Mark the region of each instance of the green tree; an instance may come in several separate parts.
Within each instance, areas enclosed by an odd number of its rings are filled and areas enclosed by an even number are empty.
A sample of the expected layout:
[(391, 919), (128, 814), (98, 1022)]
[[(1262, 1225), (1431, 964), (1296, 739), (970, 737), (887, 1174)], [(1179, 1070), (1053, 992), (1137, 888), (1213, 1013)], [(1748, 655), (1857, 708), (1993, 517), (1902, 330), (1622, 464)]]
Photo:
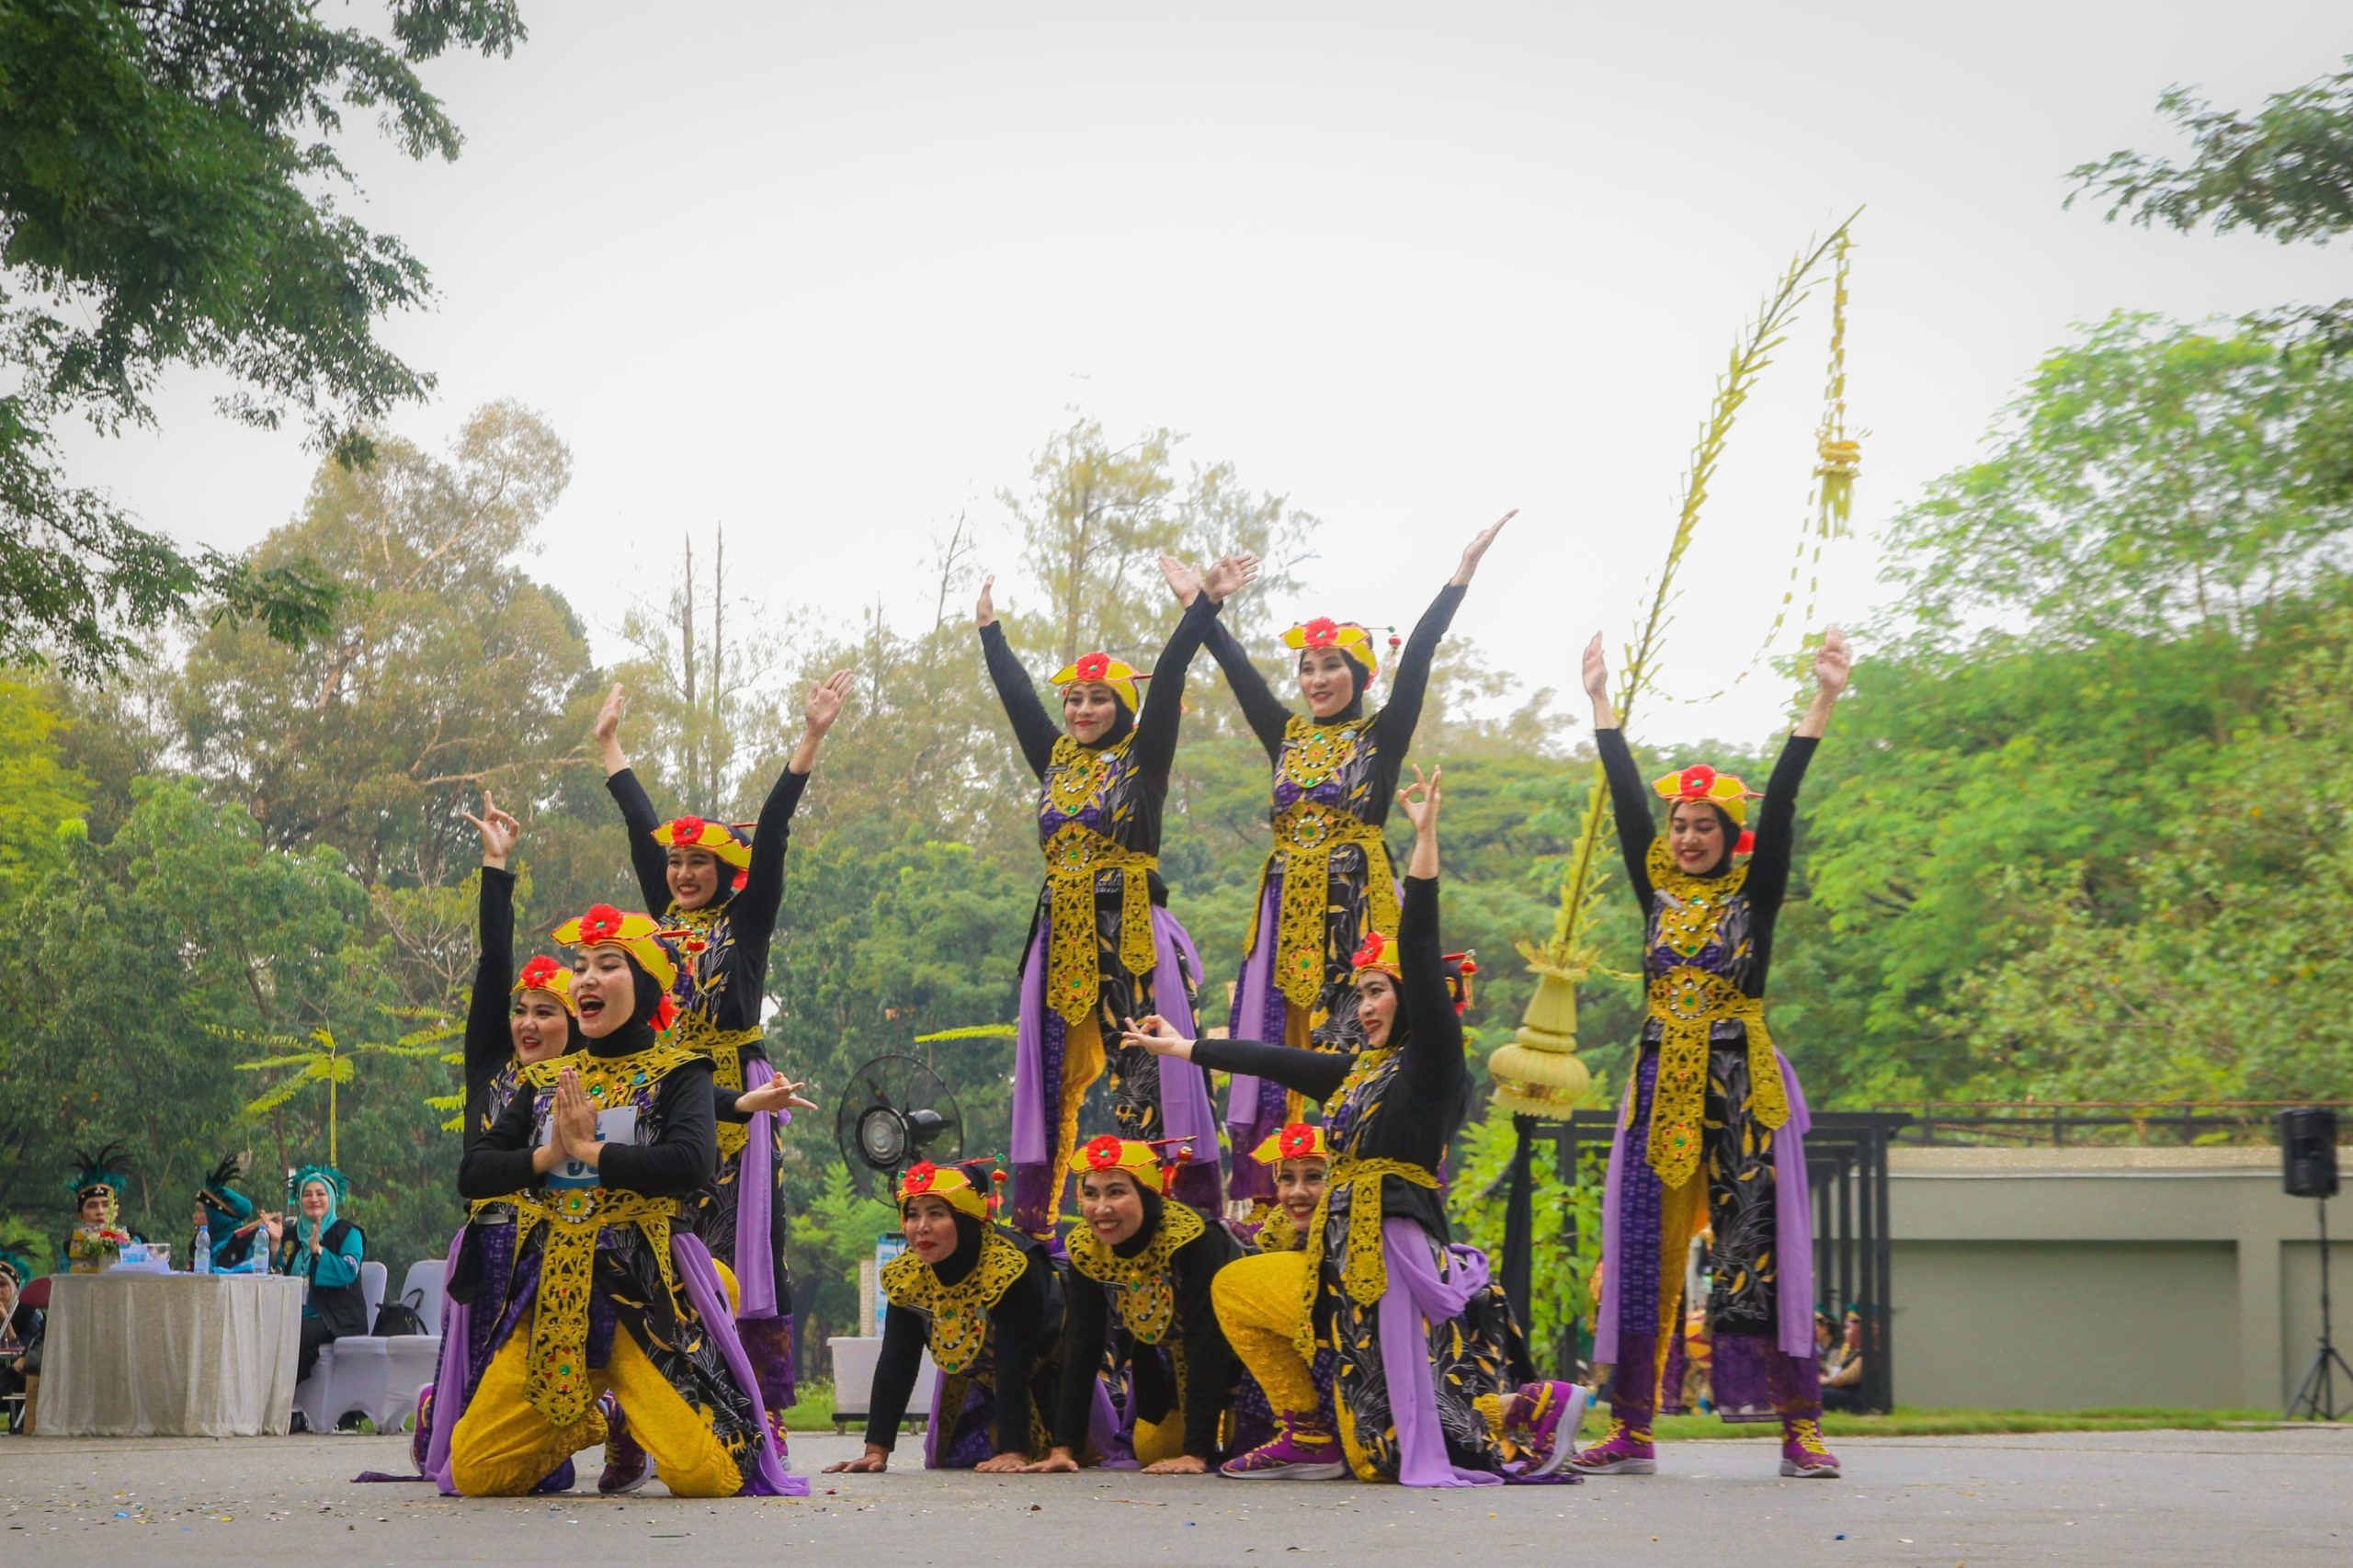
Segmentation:
[(0, 674), (0, 899), (22, 890), (28, 880), (53, 872), (63, 859), (60, 825), (86, 814), (89, 782), (61, 756), (59, 731), (63, 722), (30, 685)]
[[(2211, 222), (2218, 233), (2242, 228), (2289, 243), (2325, 242), (2353, 231), (2353, 68), (2270, 96), (2253, 116), (2213, 108), (2182, 86), (2170, 87), (2158, 98), (2158, 110), (2191, 139), (2193, 153), (2185, 163), (2124, 150), (2072, 170), (2079, 196), (2091, 195), (2108, 201), (2107, 220), (2127, 217), (2143, 226), (2164, 225), (2187, 233)], [(2332, 303), (2285, 309), (2272, 316), (2272, 323), (2339, 353), (2353, 346), (2353, 297)]]
[(513, 0), (387, 0), (387, 38), (322, 24), (311, 0), (259, 0), (226, 6), (205, 0), (17, 0), (0, 12), (0, 357), (14, 384), (0, 409), (0, 661), (50, 652), (76, 676), (98, 675), (135, 653), (140, 633), (199, 600), (290, 641), (317, 630), (334, 597), (300, 560), (255, 564), (210, 550), (187, 551), (63, 472), (52, 429), (76, 415), (106, 432), (154, 421), (149, 397), (167, 369), (193, 365), (227, 372), (237, 387), (220, 404), (232, 416), (267, 428), (299, 412), (319, 443), (349, 459), (367, 455), (366, 427), (432, 384), (377, 340), (378, 320), (429, 298), (426, 270), (394, 236), (373, 232), (338, 207), (335, 194), (358, 187), (335, 144), (346, 108), (367, 110), (412, 158), (457, 155), (460, 134), (412, 68), (456, 45), (505, 55), (525, 36)]
[(324, 462), (301, 518), (270, 535), (256, 554), (260, 562), (307, 557), (327, 563), (345, 597), (325, 636), (301, 649), (276, 643), (244, 626), (216, 626), (191, 649), (177, 697), (184, 740), (207, 776), (250, 808), (273, 844), (330, 843), (341, 848), (369, 887), (439, 885), (462, 878), (478, 846), (457, 811), (492, 787), (522, 802), (549, 786), (558, 767), (575, 760), (596, 693), (584, 631), (564, 601), (510, 562), (568, 484), (571, 456), (553, 432), (527, 410), (501, 402), (474, 414), (445, 462), (391, 438), (365, 469)]

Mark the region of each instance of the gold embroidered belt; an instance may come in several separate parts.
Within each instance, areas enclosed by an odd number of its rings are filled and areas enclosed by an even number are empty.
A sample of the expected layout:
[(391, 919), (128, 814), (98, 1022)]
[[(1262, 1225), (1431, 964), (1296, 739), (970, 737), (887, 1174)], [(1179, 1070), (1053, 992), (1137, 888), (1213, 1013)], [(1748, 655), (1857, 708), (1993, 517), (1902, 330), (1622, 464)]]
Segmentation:
[[(1646, 1146), (1647, 1162), (1666, 1187), (1678, 1187), (1696, 1173), (1700, 1160), (1711, 1024), (1734, 1020), (1745, 1026), (1753, 1109), (1756, 1122), (1776, 1130), (1788, 1121), (1790, 1107), (1760, 998), (1748, 996), (1725, 977), (1689, 966), (1678, 966), (1653, 979), (1648, 985), (1647, 1014), (1661, 1024), (1659, 1056)], [(1632, 1115), (1631, 1095), (1625, 1115)]]
[(1360, 1308), (1379, 1301), (1385, 1293), (1388, 1281), (1381, 1233), (1383, 1179), (1392, 1177), (1434, 1191), (1438, 1183), (1430, 1170), (1409, 1162), (1381, 1158), (1356, 1160), (1341, 1158), (1331, 1164), (1324, 1192), (1309, 1222), (1306, 1249), (1310, 1261), (1303, 1290), (1302, 1316), (1293, 1334), (1293, 1346), (1304, 1359), (1313, 1360), (1314, 1308), (1319, 1284), (1329, 1200), (1333, 1189), (1361, 1185), (1367, 1190), (1352, 1193), (1342, 1288)]
[(1131, 974), (1141, 978), (1154, 969), (1155, 946), (1151, 919), (1149, 875), (1157, 866), (1157, 857), (1127, 847), (1078, 823), (1066, 823), (1043, 843), (1051, 911), (1047, 979), (1048, 1003), (1069, 1024), (1076, 1024), (1094, 1009), (1100, 993), (1095, 892), (1099, 874), (1118, 871), (1121, 880), (1120, 963)]
[(517, 1256), (535, 1227), (546, 1224), (550, 1233), (542, 1248), (537, 1301), (527, 1361), (527, 1396), (531, 1405), (557, 1427), (567, 1427), (584, 1419), (594, 1398), (587, 1361), (593, 1264), (599, 1231), (608, 1226), (634, 1225), (654, 1252), (665, 1291), (676, 1290), (669, 1244), (676, 1200), (602, 1187), (538, 1190), (516, 1196)]
[(1278, 917), (1274, 967), (1278, 988), (1288, 1000), (1304, 1009), (1312, 1006), (1324, 983), (1330, 865), (1333, 850), (1344, 845), (1358, 845), (1366, 858), (1369, 926), (1392, 938), (1397, 935), (1399, 906), (1393, 873), (1381, 828), (1337, 808), (1303, 799), (1279, 811), (1273, 819), (1274, 846), (1262, 868), (1245, 954), (1256, 949), (1266, 884), (1279, 856), (1284, 860), (1282, 900)]
[[(669, 1042), (708, 1058), (713, 1067), (713, 1083), (729, 1103), (746, 1087), (742, 1048), (759, 1043), (765, 1036), (759, 1028), (731, 1030), (718, 1028), (706, 1012), (683, 1012), (668, 1035)], [(721, 1119), (717, 1123), (718, 1150), (722, 1160), (739, 1156), (748, 1143), (749, 1124)]]

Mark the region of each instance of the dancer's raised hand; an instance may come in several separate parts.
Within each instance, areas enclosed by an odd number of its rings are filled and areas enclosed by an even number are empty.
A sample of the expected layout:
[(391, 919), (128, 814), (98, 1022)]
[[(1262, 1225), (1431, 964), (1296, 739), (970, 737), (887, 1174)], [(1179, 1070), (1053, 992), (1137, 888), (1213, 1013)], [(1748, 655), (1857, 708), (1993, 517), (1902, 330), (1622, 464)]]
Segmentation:
[(1456, 573), (1449, 581), (1452, 585), (1462, 586), (1470, 583), (1482, 559), (1505, 526), (1518, 514), (1515, 507), (1475, 537), (1465, 549)]
[(1609, 675), (1602, 633), (1597, 631), (1584, 651), (1582, 674), (1584, 687), (1592, 702), (1595, 726), (1598, 729), (1612, 729), (1618, 726), (1617, 714), (1609, 694)]
[(1255, 580), (1258, 568), (1258, 558), (1249, 553), (1237, 553), (1222, 558), (1211, 566), (1202, 579), (1202, 590), (1214, 601), (1220, 603)]
[(1155, 1014), (1140, 1019), (1123, 1018), (1122, 1042), (1128, 1046), (1143, 1048), (1155, 1055), (1174, 1056), (1189, 1062), (1195, 1041), (1182, 1036), (1167, 1020)]
[(605, 698), (594, 722), (592, 733), (599, 747), (601, 756), (608, 776), (627, 768), (628, 763), (618, 739), (618, 732), (625, 707), (624, 688), (621, 683), (615, 682)]
[(483, 813), (480, 817), (461, 811), (460, 815), (477, 829), (483, 843), (483, 865), (504, 870), (519, 839), (519, 823), (510, 814), (495, 807), (491, 793), (485, 790), (483, 799)]
[(1822, 645), (1817, 652), (1813, 667), (1818, 689), (1834, 700), (1842, 696), (1849, 684), (1852, 660), (1848, 643), (1841, 629), (1833, 624), (1826, 629)]
[(1415, 780), (1398, 790), (1397, 801), (1420, 838), (1434, 835), (1440, 809), (1442, 768), (1434, 767), (1425, 779), (1419, 765), (1414, 765)]
[(1202, 578), (1195, 569), (1173, 555), (1164, 554), (1159, 557), (1159, 567), (1180, 605), (1188, 608), (1202, 590)]
[(993, 598), (994, 574), (984, 577), (976, 604), (976, 625), (983, 629), (995, 623), (997, 619)]

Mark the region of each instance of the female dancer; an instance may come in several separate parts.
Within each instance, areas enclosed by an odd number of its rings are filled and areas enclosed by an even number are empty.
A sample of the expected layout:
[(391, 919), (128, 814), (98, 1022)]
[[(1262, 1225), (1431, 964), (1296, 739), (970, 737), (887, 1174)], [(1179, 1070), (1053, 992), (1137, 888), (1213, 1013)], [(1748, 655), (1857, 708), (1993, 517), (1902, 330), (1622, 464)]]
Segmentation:
[[(1396, 796), (1416, 830), (1397, 938), (1370, 931), (1355, 956), (1356, 1008), (1367, 1046), (1360, 1055), (1235, 1040), (1185, 1040), (1161, 1019), (1146, 1018), (1129, 1036), (1137, 1045), (1219, 1069), (1252, 1072), (1326, 1103), (1328, 1144), (1336, 1153), (1304, 1249), (1242, 1258), (1219, 1275), (1213, 1291), (1218, 1316), (1236, 1351), (1275, 1403), (1281, 1429), (1274, 1441), (1227, 1463), (1227, 1475), (1332, 1478), (1351, 1468), (1359, 1478), (1432, 1486), (1483, 1484), (1551, 1473), (1567, 1455), (1551, 1434), (1581, 1409), (1582, 1392), (1534, 1381), (1513, 1389), (1507, 1324), (1495, 1322), (1486, 1258), (1473, 1248), (1449, 1245), (1436, 1167), (1473, 1098), (1457, 1008), (1466, 1001), (1460, 962), (1438, 952), (1438, 839), (1439, 774), (1424, 780), (1417, 778)], [(1319, 1425), (1311, 1365), (1319, 1340), (1339, 1351), (1335, 1405), (1337, 1433)]]
[[(1187, 668), (1224, 598), (1256, 576), (1256, 558), (1237, 555), (1217, 562), (1147, 677), (1101, 653), (1087, 653), (1051, 677), (1062, 693), (1063, 729), (1051, 721), (995, 619), (992, 577), (983, 584), (975, 612), (986, 665), (1028, 764), (1041, 781), (1037, 823), (1047, 866), (1021, 970), (1012, 1131), (1015, 1225), (1037, 1236), (1051, 1233), (1085, 1093), (1104, 1070), (1120, 1019), (1154, 1010), (1188, 1027), (1200, 961), (1189, 937), (1165, 908), (1166, 891), (1156, 871), (1167, 778), (1175, 751)], [(1192, 1140), (1204, 1151), (1217, 1147), (1206, 1076), (1196, 1070), (1162, 1074), (1149, 1052), (1121, 1049), (1108, 1062), (1113, 1117), (1123, 1137)], [(1220, 1204), (1220, 1164), (1212, 1158), (1191, 1165), (1179, 1178), (1179, 1197), (1214, 1212)], [(1136, 684), (1146, 677), (1154, 682), (1140, 710)]]
[[(1600, 636), (1586, 647), (1583, 668), (1630, 882), (1643, 910), (1648, 1016), (1608, 1174), (1596, 1362), (1612, 1365), (1610, 1433), (1571, 1461), (1585, 1474), (1654, 1473), (1652, 1426), (1688, 1244), (1704, 1211), (1712, 1229), (1712, 1376), (1717, 1409), (1728, 1421), (1781, 1421), (1783, 1476), (1836, 1477), (1839, 1465), (1821, 1441), (1818, 1376), (1812, 1336), (1812, 1242), (1803, 1137), (1810, 1118), (1795, 1074), (1768, 1036), (1762, 1005), (1775, 927), (1790, 872), (1796, 790), (1851, 671), (1846, 639), (1831, 627), (1815, 659), (1816, 694), (1776, 762), (1754, 835), (1745, 832), (1752, 796), (1740, 780), (1699, 765), (1665, 776), (1647, 790), (1616, 719)], [(1668, 835), (1661, 840), (1650, 816), (1654, 793), (1668, 801)]]
[(369, 1330), (358, 1277), (366, 1251), (364, 1233), (337, 1211), (348, 1190), (348, 1178), (335, 1167), (315, 1165), (303, 1167), (288, 1178), (287, 1200), (297, 1215), (290, 1226), (280, 1215), (266, 1215), (263, 1221), (275, 1258), (273, 1272), (301, 1277), (308, 1282), (300, 1327), (297, 1381), (308, 1380), (324, 1346), (344, 1335), (365, 1335)]
[(459, 1190), (472, 1201), (511, 1197), (517, 1210), (514, 1262), (502, 1298), (472, 1303), (491, 1324), (487, 1363), (452, 1421), (443, 1489), (469, 1495), (522, 1495), (591, 1438), (590, 1412), (597, 1395), (610, 1391), (675, 1496), (805, 1494), (805, 1483), (786, 1475), (768, 1431), (754, 1371), (736, 1335), (725, 1280), (699, 1239), (672, 1224), (685, 1202), (710, 1179), (717, 1160), (710, 1062), (700, 1053), (655, 1039), (674, 1020), (676, 964), (652, 918), (599, 904), (553, 935), (580, 952), (571, 993), (587, 1045), (579, 1054), (528, 1066), (508, 1106), (463, 1158)]
[[(1355, 1019), (1349, 960), (1367, 930), (1397, 930), (1396, 882), (1381, 830), (1422, 707), (1431, 659), (1483, 556), (1515, 510), (1476, 536), (1404, 645), (1388, 702), (1368, 717), (1363, 699), (1377, 670), (1377, 650), (1366, 627), (1320, 619), (1293, 627), (1282, 639), (1297, 654), (1298, 687), (1309, 711), (1304, 717), (1284, 707), (1233, 634), (1213, 626), (1207, 642), (1274, 768), (1273, 844), (1262, 870), (1256, 910), (1233, 1000), (1231, 1036), (1325, 1050), (1356, 1050), (1363, 1038)], [(1244, 1073), (1230, 1085), (1227, 1118), (1235, 1150), (1248, 1149), (1301, 1116), (1301, 1101), (1278, 1085)], [(1265, 1167), (1236, 1165), (1233, 1197), (1268, 1198)], [(1162, 566), (1180, 601), (1189, 604), (1199, 586), (1189, 567), (1165, 557)]]
[(466, 1098), (460, 1133), (468, 1148), (494, 1123), (512, 1096), (519, 1072), (527, 1066), (578, 1048), (582, 1042), (569, 998), (570, 971), (548, 957), (535, 956), (517, 976), (513, 966), (513, 900), (516, 880), (507, 864), (520, 840), (520, 824), (484, 792), (482, 816), (460, 812), (477, 830), (482, 842), (478, 916), (479, 957), (461, 1048)]
[(70, 1273), (102, 1273), (118, 1260), (124, 1244), (145, 1239), (122, 1222), (119, 1201), (128, 1185), (126, 1151), (110, 1141), (94, 1155), (77, 1152), (78, 1173), (67, 1183), (76, 1197), (76, 1222), (65, 1247), (65, 1265)]
[(904, 1172), (897, 1191), (908, 1251), (882, 1268), (880, 1280), (889, 1302), (873, 1381), (863, 1456), (827, 1466), (825, 1473), (885, 1471), (927, 1345), (938, 1373), (925, 1437), (925, 1468), (966, 1469), (995, 1473), (1022, 1470), (1048, 1443), (1044, 1418), (1060, 1389), (1063, 1298), (1057, 1274), (1043, 1244), (996, 1225), (1001, 1175), (989, 1158), (944, 1167), (923, 1162)]
[(1077, 1153), (1079, 1223), (1066, 1236), (1070, 1263), (1061, 1386), (1051, 1453), (1028, 1469), (1037, 1473), (1076, 1471), (1108, 1346), (1112, 1379), (1124, 1381), (1121, 1437), (1146, 1474), (1202, 1474), (1219, 1459), (1221, 1418), (1232, 1402), (1237, 1368), (1211, 1305), (1211, 1280), (1239, 1252), (1230, 1233), (1165, 1194), (1170, 1176), (1148, 1143), (1106, 1135), (1092, 1140)]
[[(631, 863), (648, 904), (690, 932), (691, 963), (679, 978), (676, 1042), (710, 1056), (722, 1096), (762, 1087), (775, 1075), (761, 1042), (768, 955), (780, 905), (789, 826), (825, 735), (839, 717), (853, 680), (846, 669), (819, 683), (804, 704), (804, 730), (765, 802), (748, 844), (725, 824), (689, 816), (661, 823), (618, 741), (624, 689), (614, 685), (594, 725), (610, 792), (627, 826)], [(688, 1221), (715, 1258), (733, 1270), (742, 1295), (738, 1330), (759, 1374), (762, 1397), (779, 1450), (786, 1445), (783, 1414), (796, 1400), (782, 1137), (790, 1110), (739, 1111), (722, 1102), (718, 1126), (719, 1165), (711, 1182), (694, 1200)]]

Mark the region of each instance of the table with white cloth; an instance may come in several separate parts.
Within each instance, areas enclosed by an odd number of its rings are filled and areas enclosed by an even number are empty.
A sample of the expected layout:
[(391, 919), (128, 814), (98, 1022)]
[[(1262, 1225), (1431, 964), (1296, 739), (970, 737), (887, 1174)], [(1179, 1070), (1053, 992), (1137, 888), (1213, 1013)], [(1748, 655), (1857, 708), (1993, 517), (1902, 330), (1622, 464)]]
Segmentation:
[(284, 1275), (200, 1275), (117, 1270), (100, 1275), (57, 1275), (52, 1281), (37, 1418), (39, 1433), (57, 1437), (235, 1436), (284, 1435), (290, 1430), (306, 1281)]

